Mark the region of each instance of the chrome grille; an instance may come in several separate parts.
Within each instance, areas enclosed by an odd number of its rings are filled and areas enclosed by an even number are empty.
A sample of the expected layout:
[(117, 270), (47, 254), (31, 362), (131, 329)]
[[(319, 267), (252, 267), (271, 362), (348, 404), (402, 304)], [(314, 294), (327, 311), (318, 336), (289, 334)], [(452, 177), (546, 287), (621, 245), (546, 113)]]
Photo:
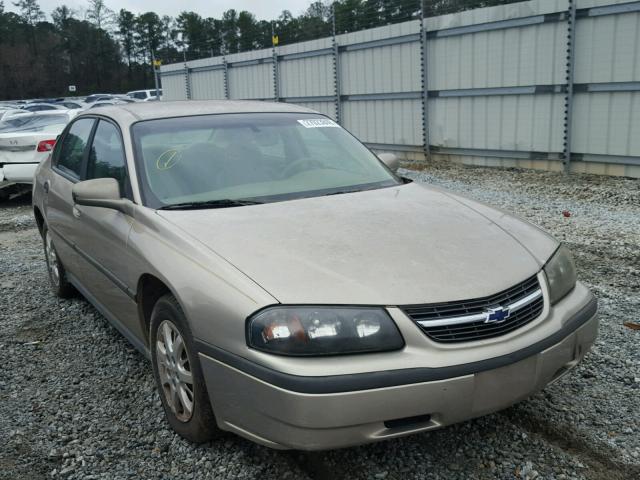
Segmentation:
[[(544, 302), (540, 285), (536, 275), (511, 288), (497, 294), (482, 298), (463, 301), (421, 305), (412, 305), (400, 307), (409, 317), (413, 319), (428, 337), (437, 342), (450, 343), (472, 341), (500, 336), (522, 327), (536, 318), (542, 313)], [(490, 310), (498, 307), (509, 312), (505, 320), (498, 321), (487, 321), (487, 316)]]

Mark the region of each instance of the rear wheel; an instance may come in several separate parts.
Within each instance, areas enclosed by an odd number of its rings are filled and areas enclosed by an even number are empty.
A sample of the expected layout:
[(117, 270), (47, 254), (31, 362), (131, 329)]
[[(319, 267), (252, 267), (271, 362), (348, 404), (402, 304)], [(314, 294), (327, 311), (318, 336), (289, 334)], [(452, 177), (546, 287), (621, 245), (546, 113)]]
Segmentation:
[(152, 312), (150, 334), (153, 371), (166, 418), (174, 431), (186, 439), (195, 443), (205, 442), (220, 434), (210, 404), (199, 361), (193, 346), (193, 339), (185, 315), (174, 297), (169, 294), (159, 299)]
[(75, 289), (68, 281), (66, 277), (66, 272), (58, 256), (49, 231), (45, 224), (42, 231), (44, 246), (45, 258), (50, 282), (50, 286), (54, 294), (61, 298), (69, 298), (75, 293)]

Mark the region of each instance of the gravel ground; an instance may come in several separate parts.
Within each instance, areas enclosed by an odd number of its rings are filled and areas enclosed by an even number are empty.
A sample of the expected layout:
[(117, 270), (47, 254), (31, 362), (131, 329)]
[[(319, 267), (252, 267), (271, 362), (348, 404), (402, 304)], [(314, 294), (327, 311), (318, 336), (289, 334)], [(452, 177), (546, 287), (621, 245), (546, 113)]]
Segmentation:
[(28, 197), (0, 205), (0, 288), (3, 308), (0, 312), (0, 479), (74, 478), (79, 479), (169, 478), (320, 479), (466, 479), (470, 478), (621, 479), (640, 478), (640, 331), (623, 326), (625, 321), (640, 323), (640, 181), (626, 179), (478, 168), (433, 164), (420, 171), (404, 171), (405, 175), (457, 191), (518, 214), (542, 226), (573, 249), (581, 277), (600, 298), (601, 334), (591, 353), (574, 372), (528, 400), (502, 412), (438, 431), (356, 448), (310, 454), (272, 451), (230, 435), (209, 444), (195, 447), (173, 434), (166, 426), (149, 365), (83, 298), (61, 301), (49, 293), (40, 239), (31, 217)]

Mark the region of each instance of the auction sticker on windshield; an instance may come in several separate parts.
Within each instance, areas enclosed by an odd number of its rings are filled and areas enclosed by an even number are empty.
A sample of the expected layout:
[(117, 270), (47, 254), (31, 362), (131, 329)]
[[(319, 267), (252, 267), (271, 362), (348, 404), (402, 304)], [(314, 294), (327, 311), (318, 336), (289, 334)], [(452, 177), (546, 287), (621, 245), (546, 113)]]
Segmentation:
[(306, 119), (302, 120), (297, 121), (306, 128), (312, 128), (333, 127), (339, 127), (339, 125), (333, 121), (329, 119)]

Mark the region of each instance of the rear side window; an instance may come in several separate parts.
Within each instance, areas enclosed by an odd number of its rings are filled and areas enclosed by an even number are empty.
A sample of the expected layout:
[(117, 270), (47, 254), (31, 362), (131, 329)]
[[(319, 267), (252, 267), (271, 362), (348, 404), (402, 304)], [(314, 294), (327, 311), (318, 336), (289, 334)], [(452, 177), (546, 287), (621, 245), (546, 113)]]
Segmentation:
[(64, 138), (57, 161), (57, 166), (61, 171), (79, 179), (81, 175), (82, 162), (92, 129), (94, 123), (94, 119), (79, 119), (73, 123)]
[(121, 138), (118, 130), (116, 126), (109, 122), (101, 120), (95, 132), (89, 155), (87, 170), (87, 179), (106, 178), (113, 178), (117, 180), (120, 186), (121, 192), (125, 192), (126, 171), (124, 150)]

